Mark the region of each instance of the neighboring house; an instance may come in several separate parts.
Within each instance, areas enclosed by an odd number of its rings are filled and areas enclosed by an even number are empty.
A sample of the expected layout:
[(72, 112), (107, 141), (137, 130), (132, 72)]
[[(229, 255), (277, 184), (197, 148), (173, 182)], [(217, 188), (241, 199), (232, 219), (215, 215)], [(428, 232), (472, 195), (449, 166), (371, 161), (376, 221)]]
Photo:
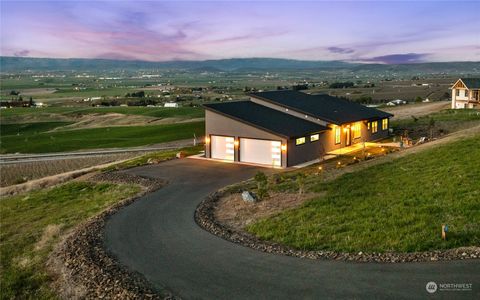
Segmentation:
[(480, 78), (459, 78), (451, 88), (452, 90), (452, 109), (469, 108), (473, 108), (480, 107)]
[(176, 108), (179, 107), (178, 103), (174, 102), (168, 102), (164, 104), (164, 107)]
[(327, 152), (357, 143), (382, 139), (388, 137), (389, 118), (394, 115), (373, 108), (369, 108), (357, 103), (326, 95), (311, 95), (295, 91), (269, 91), (250, 94), (250, 101), (238, 101), (222, 103), (205, 104), (206, 140), (206, 157), (228, 161), (235, 161), (267, 165), (278, 167), (288, 167), (300, 164), (320, 158)]

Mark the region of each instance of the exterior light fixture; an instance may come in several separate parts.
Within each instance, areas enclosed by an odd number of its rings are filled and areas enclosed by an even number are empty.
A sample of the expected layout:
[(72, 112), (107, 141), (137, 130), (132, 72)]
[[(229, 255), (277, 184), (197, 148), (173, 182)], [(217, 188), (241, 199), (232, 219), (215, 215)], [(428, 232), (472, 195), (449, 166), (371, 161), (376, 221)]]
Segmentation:
[(210, 143), (210, 138), (208, 137), (205, 138), (205, 143), (208, 144)]
[(324, 169), (322, 168), (324, 167), (320, 166), (318, 167), (319, 171), (322, 171)]
[(281, 146), (281, 150), (285, 152), (287, 150), (287, 146), (288, 145), (284, 144), (282, 145)]
[(235, 147), (238, 147), (239, 146), (239, 142), (240, 141), (236, 140), (234, 142)]

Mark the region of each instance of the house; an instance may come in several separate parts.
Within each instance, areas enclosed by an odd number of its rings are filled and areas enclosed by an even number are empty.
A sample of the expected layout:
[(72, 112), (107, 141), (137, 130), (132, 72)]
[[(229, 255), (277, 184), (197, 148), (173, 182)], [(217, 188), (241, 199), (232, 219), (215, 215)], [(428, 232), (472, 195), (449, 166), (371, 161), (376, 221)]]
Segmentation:
[(252, 93), (249, 100), (219, 103), (205, 104), (206, 140), (206, 157), (225, 161), (242, 162), (279, 167), (290, 167), (320, 158), (328, 152), (357, 143), (382, 139), (388, 136), (389, 119), (393, 115), (385, 112), (343, 99), (326, 95), (311, 95), (296, 91), (286, 90)]
[(385, 104), (388, 106), (394, 106), (407, 104), (408, 103), (404, 100), (398, 99), (396, 99), (391, 101)]
[(164, 107), (174, 108), (178, 108), (179, 107), (178, 103), (172, 102), (168, 102), (164, 104)]
[(475, 108), (480, 107), (480, 78), (459, 78), (451, 88), (452, 90), (452, 109), (469, 108)]

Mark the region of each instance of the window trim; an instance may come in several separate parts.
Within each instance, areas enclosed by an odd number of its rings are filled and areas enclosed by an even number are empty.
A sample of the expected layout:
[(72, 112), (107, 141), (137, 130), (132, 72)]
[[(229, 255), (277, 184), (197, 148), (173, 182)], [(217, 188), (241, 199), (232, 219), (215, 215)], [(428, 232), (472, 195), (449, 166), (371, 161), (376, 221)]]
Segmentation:
[(310, 142), (314, 142), (319, 140), (319, 135), (318, 133), (316, 134), (310, 135)]
[(341, 144), (341, 130), (340, 126), (336, 126), (334, 130), (334, 139), (335, 145)]
[(384, 118), (383, 120), (382, 118), (382, 129), (383, 131), (388, 130), (389, 126), (388, 127), (389, 123), (388, 125), (389, 121), (388, 118)]
[[(296, 138), (295, 143), (296, 146), (302, 145), (306, 143), (306, 138), (304, 137), (298, 137), (300, 138)], [(303, 138), (303, 142), (302, 140)]]
[(372, 122), (371, 128), (372, 134), (375, 133), (379, 132), (378, 131), (378, 121), (372, 121), (371, 124)]

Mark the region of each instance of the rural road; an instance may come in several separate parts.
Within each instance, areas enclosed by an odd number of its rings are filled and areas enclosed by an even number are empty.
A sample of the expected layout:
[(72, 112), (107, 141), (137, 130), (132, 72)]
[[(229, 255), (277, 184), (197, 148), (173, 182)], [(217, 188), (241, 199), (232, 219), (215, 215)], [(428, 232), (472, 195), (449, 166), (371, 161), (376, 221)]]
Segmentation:
[[(132, 152), (145, 152), (165, 150), (178, 149), (184, 147), (193, 146), (193, 139), (187, 139), (185, 140), (181, 140), (140, 147), (117, 148), (109, 149), (98, 149), (81, 151), (48, 153), (36, 154), (10, 154), (0, 155), (0, 165), (45, 161), (64, 159), (90, 157)], [(202, 139), (198, 139), (198, 141), (202, 141)]]
[[(201, 229), (194, 221), (194, 210), (206, 195), (226, 185), (249, 178), (257, 171), (256, 167), (189, 159), (170, 161), (162, 164), (135, 168), (123, 172), (169, 179), (169, 185), (146, 196), (121, 210), (109, 220), (106, 226), (105, 241), (106, 247), (127, 267), (143, 274), (158, 289), (166, 288), (183, 299), (285, 299), (354, 298), (358, 299), (387, 298), (402, 299), (451, 298), (480, 299), (480, 260), (402, 264), (358, 263), (303, 259), (264, 253), (223, 240)], [(425, 285), (431, 281), (438, 283), (473, 283), (473, 291), (453, 292), (439, 291), (431, 295), (426, 292)]]

